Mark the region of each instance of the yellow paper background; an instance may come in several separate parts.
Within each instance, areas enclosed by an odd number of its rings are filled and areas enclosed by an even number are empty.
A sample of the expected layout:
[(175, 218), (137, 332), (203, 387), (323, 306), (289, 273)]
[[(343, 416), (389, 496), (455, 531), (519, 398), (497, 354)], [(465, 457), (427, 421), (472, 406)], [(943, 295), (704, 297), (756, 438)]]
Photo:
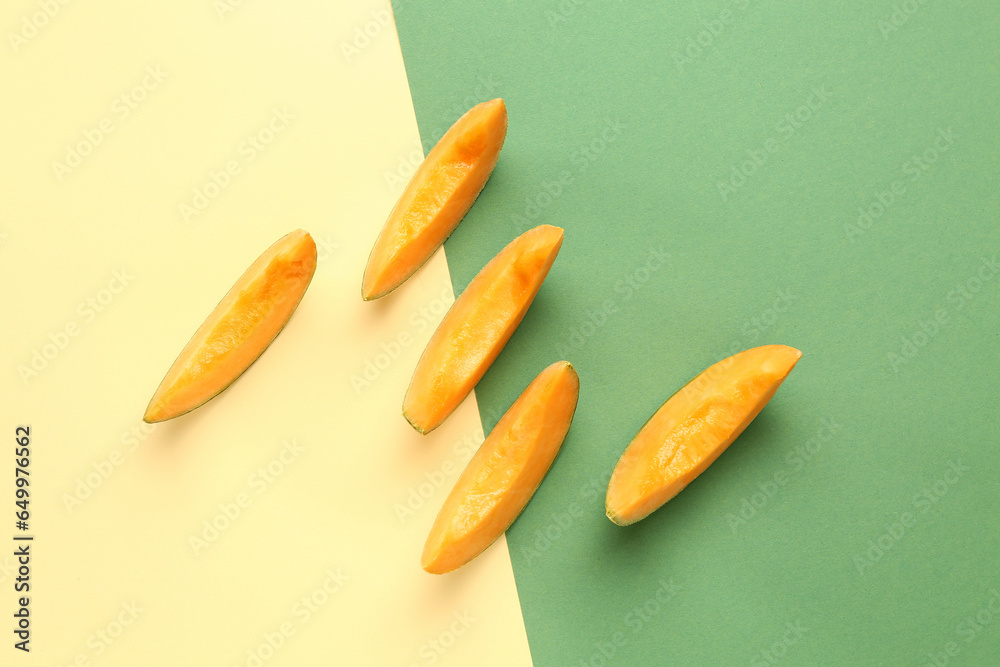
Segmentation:
[[(29, 423), (31, 436), (31, 654), (15, 651), (9, 631), (0, 663), (62, 665), (415, 665), (531, 664), (508, 554), (503, 538), (466, 569), (441, 578), (418, 568), (423, 540), (447, 491), (482, 436), (474, 398), (429, 437), (418, 436), (400, 415), (401, 398), (418, 356), (452, 295), (443, 251), (397, 293), (377, 303), (361, 302), (360, 279), (370, 246), (400, 191), (391, 176), (419, 150), (419, 139), (396, 35), (386, 4), (262, 0), (132, 3), (107, 1), (53, 3), (5, 2), (0, 21), (8, 37), (0, 48), (0, 87), (4, 92), (0, 171), (0, 323), (5, 361), (0, 387), (9, 447), (0, 485), (0, 545), (0, 609), (7, 620), (13, 612), (13, 428)], [(320, 263), (311, 287), (285, 331), (239, 381), (203, 408), (171, 422), (144, 430), (140, 418), (152, 392), (183, 345), (246, 267), (278, 237), (301, 226), (319, 243)], [(86, 155), (70, 170), (53, 167), (83, 141)], [(207, 207), (193, 215), (196, 189), (211, 196)]]

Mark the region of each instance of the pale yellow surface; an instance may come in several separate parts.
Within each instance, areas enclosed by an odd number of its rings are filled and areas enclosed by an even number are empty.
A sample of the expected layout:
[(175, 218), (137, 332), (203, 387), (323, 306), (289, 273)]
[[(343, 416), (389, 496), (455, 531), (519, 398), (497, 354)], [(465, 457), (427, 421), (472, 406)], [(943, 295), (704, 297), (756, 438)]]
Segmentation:
[[(94, 1), (64, 3), (34, 31), (24, 27), (42, 9), (40, 3), (15, 0), (0, 8), (0, 85), (4, 122), (0, 124), (0, 329), (3, 333), (0, 402), (8, 447), (0, 465), (0, 615), (7, 620), (0, 658), (2, 665), (527, 665), (530, 659), (506, 545), (502, 540), (462, 571), (438, 578), (420, 570), (420, 551), (438, 508), (482, 436), (473, 397), (431, 436), (421, 437), (401, 417), (400, 406), (410, 373), (452, 294), (443, 251), (396, 293), (375, 303), (363, 303), (359, 289), (368, 251), (401, 189), (386, 181), (420, 144), (402, 61), (391, 19), (349, 61), (340, 47), (369, 22), (387, 16), (385, 3), (231, 0), (232, 12), (213, 0), (154, 3)], [(240, 380), (209, 404), (169, 423), (142, 428), (142, 410), (176, 355), (244, 269), (276, 239), (299, 226), (314, 234), (321, 259), (313, 282), (287, 328)], [(31, 654), (13, 649), (13, 472), (14, 427), (31, 425)], [(74, 169), (53, 167), (101, 124), (111, 128)], [(231, 160), (237, 166), (203, 211), (183, 211)], [(260, 150), (243, 142), (267, 128), (273, 133)]]

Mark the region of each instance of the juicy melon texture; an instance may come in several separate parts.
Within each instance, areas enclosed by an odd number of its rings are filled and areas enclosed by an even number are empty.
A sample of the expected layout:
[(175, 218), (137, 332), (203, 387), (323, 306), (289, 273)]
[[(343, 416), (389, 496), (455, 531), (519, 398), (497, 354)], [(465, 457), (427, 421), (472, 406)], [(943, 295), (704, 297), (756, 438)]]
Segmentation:
[(579, 396), (579, 377), (569, 362), (561, 361), (551, 365), (540, 373), (507, 411), (470, 461), (443, 505), (432, 527), (422, 554), (421, 565), (429, 573), (442, 574), (456, 569), (469, 562), (502, 535), (524, 508), (540, 484), (559, 451), (571, 424)]
[(363, 279), (362, 296), (365, 300), (377, 299), (391, 292), (419, 269), (451, 234), (468, 212), (488, 180), (495, 166), (506, 135), (507, 113), (503, 100), (498, 98), (475, 106), (467, 112), (446, 132), (418, 168), (388, 218), (371, 252)]
[(486, 265), (456, 300), (431, 338), (416, 367), (403, 403), (403, 414), (416, 430), (424, 434), (437, 427), (464, 400), (488, 369), (521, 321), (545, 278), (561, 246), (563, 229), (543, 224), (526, 232), (515, 239)]
[(220, 302), (184, 348), (164, 378), (147, 407), (143, 420), (151, 423), (170, 419), (190, 411), (206, 402), (226, 388), (258, 358), (286, 324), (303, 296), (315, 271), (317, 256), (315, 243), (307, 231), (297, 230), (277, 241), (254, 262)]
[(784, 345), (768, 345), (744, 351), (715, 364), (699, 375), (664, 403), (642, 428), (619, 459), (609, 483), (606, 500), (607, 514), (613, 522), (623, 525), (633, 523), (647, 516), (673, 497), (702, 472), (729, 446), (768, 402), (801, 356), (798, 350)]

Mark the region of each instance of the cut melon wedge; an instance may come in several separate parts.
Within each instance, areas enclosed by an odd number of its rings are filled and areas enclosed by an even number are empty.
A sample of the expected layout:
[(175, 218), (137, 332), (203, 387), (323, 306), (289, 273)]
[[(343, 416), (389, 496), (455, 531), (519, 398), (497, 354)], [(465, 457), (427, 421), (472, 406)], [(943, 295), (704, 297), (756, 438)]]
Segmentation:
[(672, 498), (708, 467), (739, 435), (772, 397), (802, 355), (799, 350), (783, 345), (768, 345), (743, 351), (709, 367), (667, 400), (647, 422), (624, 451), (612, 474), (606, 496), (607, 516), (616, 524), (627, 525), (643, 519)]
[(441, 424), (467, 396), (485, 373), (516, 329), (538, 291), (558, 253), (563, 239), (563, 229), (543, 224), (526, 232), (512, 241), (483, 268), (454, 303), (431, 338), (416, 367), (403, 402), (403, 415), (418, 432), (426, 434)]
[(365, 300), (377, 299), (394, 290), (422, 266), (455, 229), (471, 207), (488, 180), (496, 164), (507, 131), (507, 114), (504, 101), (498, 98), (475, 106), (463, 115), (441, 138), (418, 168), (390, 215), (374, 245), (363, 277), (362, 296)]
[(551, 466), (570, 427), (579, 396), (579, 379), (570, 362), (560, 361), (549, 366), (534, 379), (499, 421), (469, 463), (456, 483), (435, 520), (424, 548), (421, 560), (422, 568), (431, 574), (444, 574), (465, 565), (492, 544), (511, 525), (527, 504)]
[(298, 305), (312, 279), (317, 264), (317, 249), (312, 237), (304, 230), (297, 230), (278, 240), (251, 265), (220, 302), (184, 348), (169, 370), (150, 401), (143, 418), (148, 423), (161, 422), (182, 415), (200, 406), (221, 392), (242, 374), (263, 352), (283, 328)]

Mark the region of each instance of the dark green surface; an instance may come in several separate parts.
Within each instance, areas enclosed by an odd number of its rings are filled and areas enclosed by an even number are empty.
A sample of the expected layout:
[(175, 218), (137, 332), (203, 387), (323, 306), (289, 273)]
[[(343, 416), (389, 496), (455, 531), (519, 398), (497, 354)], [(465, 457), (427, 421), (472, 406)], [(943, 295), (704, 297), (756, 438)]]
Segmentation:
[[(445, 247), (456, 287), (461, 290), (489, 258), (528, 225), (548, 223), (567, 229), (563, 249), (524, 323), (476, 390), (487, 430), (537, 372), (563, 356), (577, 367), (583, 384), (577, 416), (558, 461), (508, 538), (535, 665), (713, 665), (921, 665), (954, 642), (948, 664), (993, 665), (1000, 646), (1000, 593), (994, 601), (995, 622), (966, 626), (1000, 588), (998, 401), (1000, 272), (979, 268), (1000, 251), (998, 156), (1000, 5), (994, 2), (901, 2), (891, 31), (894, 2), (844, 3), (736, 2), (499, 2), (494, 5), (448, 1), (400, 6), (397, 23), (421, 134), (429, 146), (471, 102), (502, 95), (511, 121), (498, 167), (477, 204)], [(604, 484), (621, 451), (648, 416), (690, 377), (733, 351), (766, 343), (786, 343), (805, 355), (768, 407), (729, 450), (682, 494), (640, 524), (619, 528), (604, 517)], [(631, 610), (654, 598), (659, 582), (672, 580), (678, 591), (657, 610), (638, 616)], [(732, 519), (762, 486), (773, 494), (739, 527)], [(888, 208), (865, 229), (849, 227), (881, 194)], [(760, 164), (741, 185), (719, 186), (755, 154)], [(941, 152), (925, 171), (912, 160), (937, 143)], [(881, 558), (868, 561), (869, 542), (887, 533)], [(641, 269), (661, 247), (667, 261), (648, 273)], [(784, 117), (811, 103), (794, 124)], [(955, 291), (971, 279), (975, 294)], [(545, 190), (537, 211), (526, 207)]]

